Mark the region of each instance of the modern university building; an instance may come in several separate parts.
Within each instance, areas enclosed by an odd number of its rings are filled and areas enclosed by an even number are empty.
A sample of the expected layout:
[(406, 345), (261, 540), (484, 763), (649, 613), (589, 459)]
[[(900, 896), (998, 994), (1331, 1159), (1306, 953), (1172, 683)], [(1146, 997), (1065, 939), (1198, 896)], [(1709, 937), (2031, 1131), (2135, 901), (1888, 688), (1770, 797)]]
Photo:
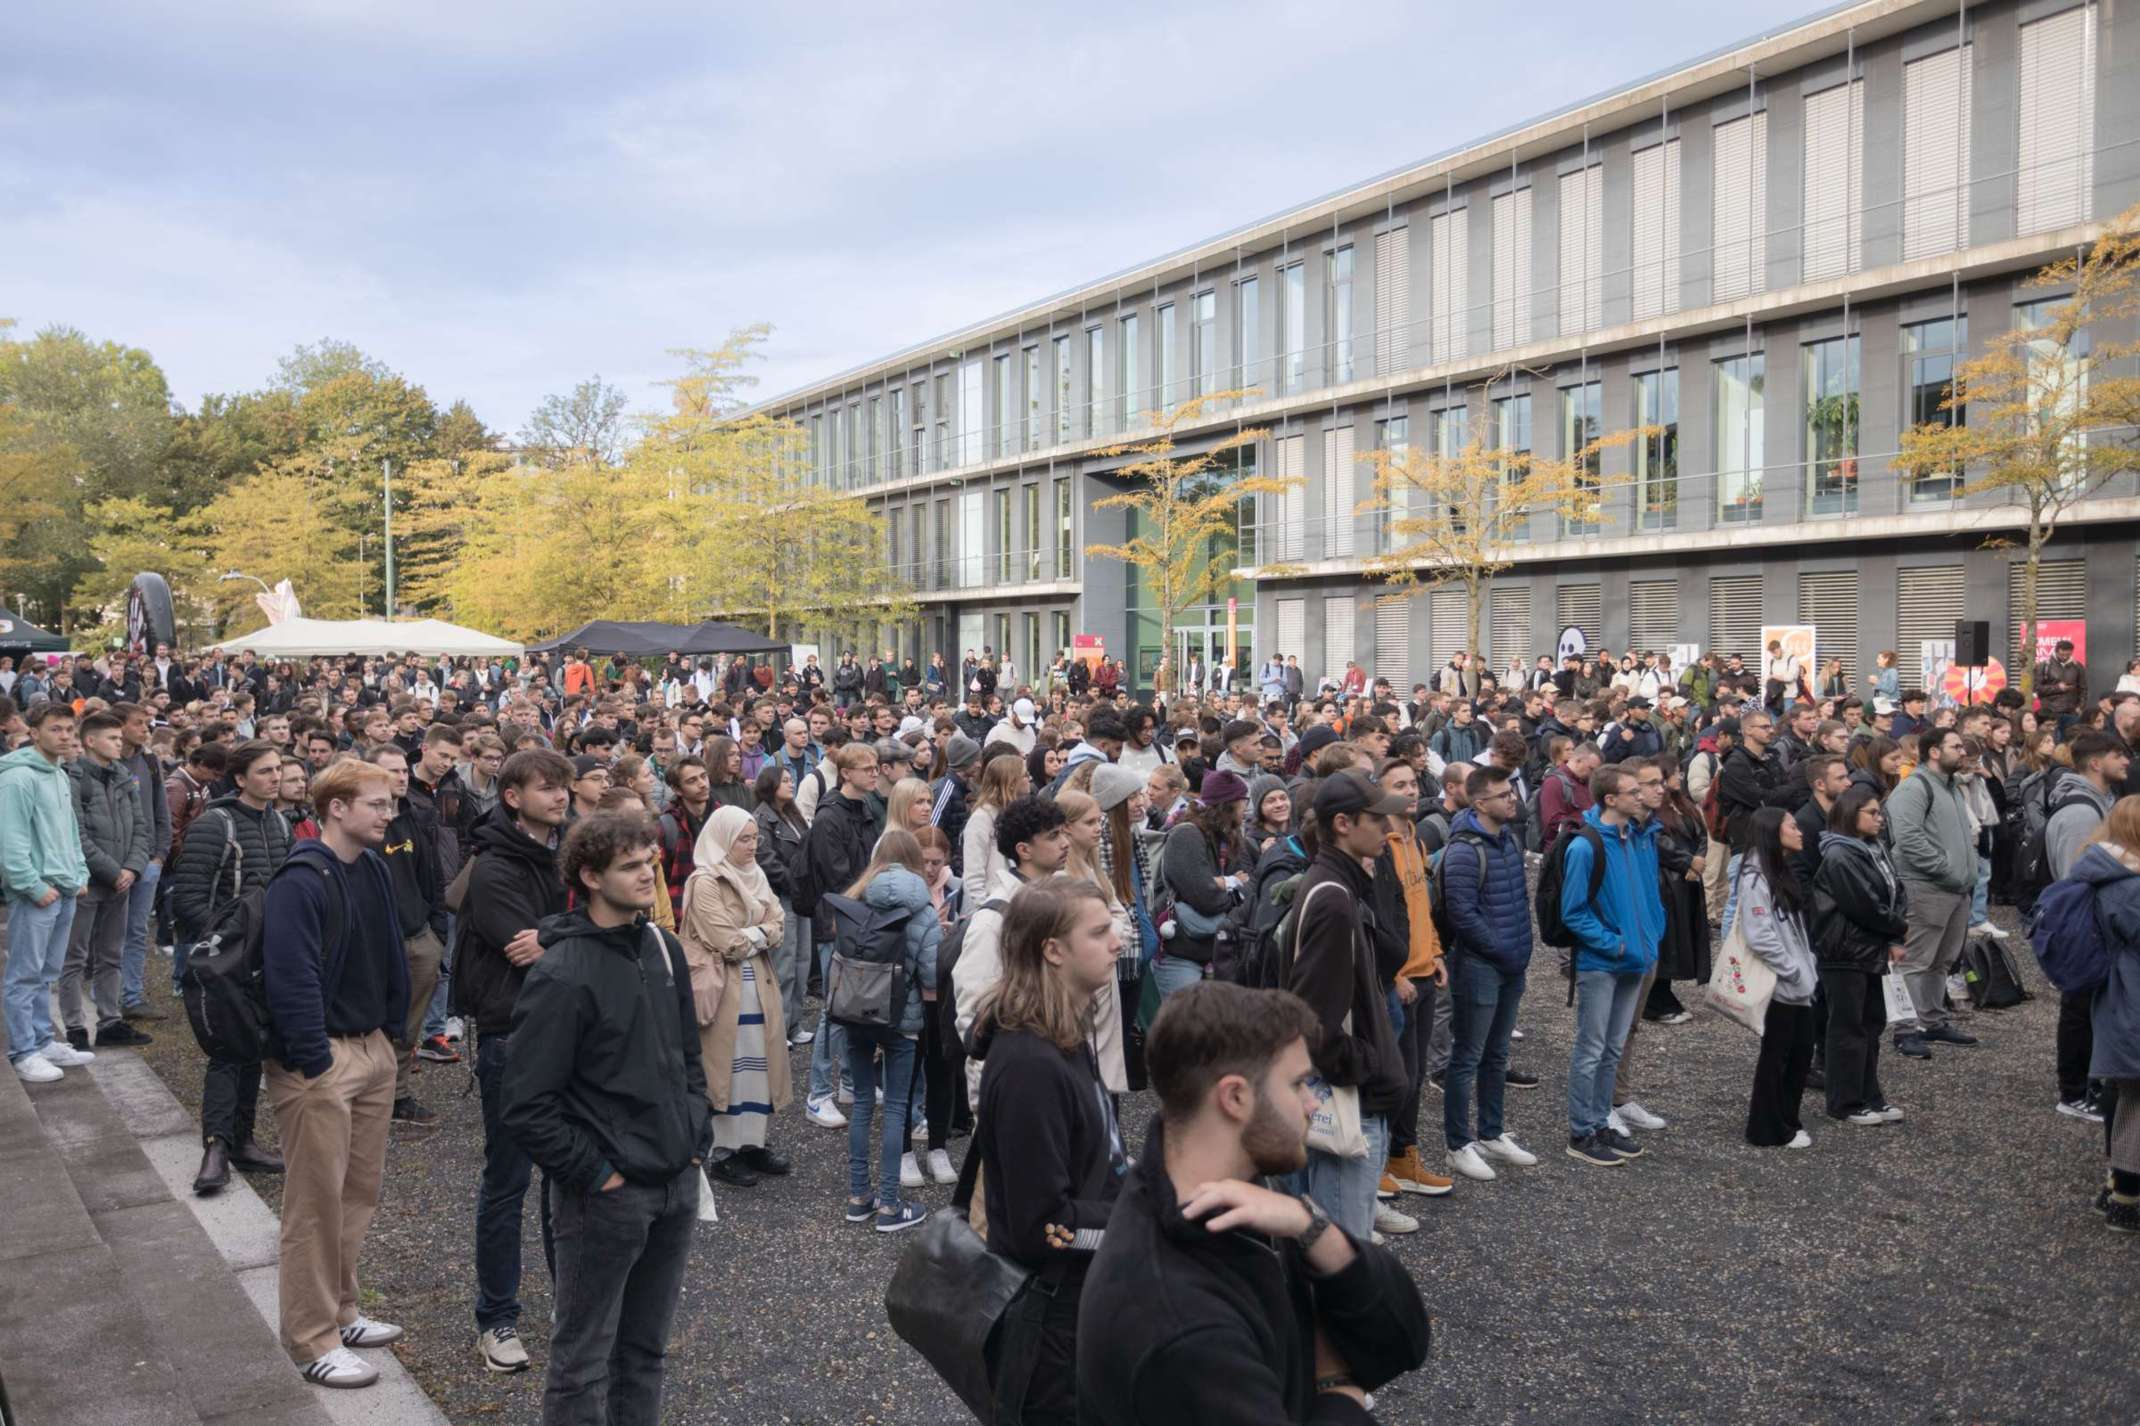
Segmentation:
[[(1097, 635), (1143, 686), (1161, 653), (1222, 657), (1230, 628), (1223, 599), (1164, 630), (1130, 570), (1082, 550), (1128, 537), (1125, 512), (1096, 510), (1129, 457), (1104, 455), (1191, 395), (1254, 387), (1262, 394), (1175, 432), (1179, 451), (1199, 451), (1246, 427), (1268, 428), (1229, 468), (1304, 477), (1296, 493), (1242, 501), (1232, 629), (1240, 660), (1295, 653), (1311, 677), (1352, 657), (1399, 682), (1424, 675), (1463, 645), (1465, 596), (1456, 588), (1397, 594), (1363, 571), (1384, 538), (1363, 453), (1408, 444), (1453, 451), (1478, 432), (1489, 446), (1561, 454), (1611, 430), (1655, 425), (1663, 434), (1605, 453), (1605, 507), (1593, 525), (1538, 515), (1493, 586), (1482, 639), (1495, 665), (1550, 649), (1567, 625), (1614, 649), (1692, 644), (1756, 658), (1763, 623), (1816, 625), (1820, 658), (1841, 657), (1857, 688), (1879, 650), (1896, 648), (1910, 683), (1922, 641), (1952, 638), (1957, 618), (1989, 619), (1996, 653), (2012, 664), (2019, 607), (2018, 560), (1990, 543), (2021, 528), (2011, 499), (1890, 469), (1904, 427), (1935, 418), (1954, 363), (2042, 310), (2022, 279), (2089, 240), (2140, 196), (2140, 14), (2115, 0), (1867, 1), (1843, 6), (1134, 268), (764, 402), (809, 432), (815, 480), (862, 493), (888, 517), (889, 560), (911, 580), (920, 616), (882, 639), (902, 656), (993, 647), (1035, 671), (1077, 634)], [(2140, 486), (2126, 475), (2068, 516), (2045, 557), (2039, 617), (2083, 621), (2092, 688), (2106, 691), (2139, 648)]]

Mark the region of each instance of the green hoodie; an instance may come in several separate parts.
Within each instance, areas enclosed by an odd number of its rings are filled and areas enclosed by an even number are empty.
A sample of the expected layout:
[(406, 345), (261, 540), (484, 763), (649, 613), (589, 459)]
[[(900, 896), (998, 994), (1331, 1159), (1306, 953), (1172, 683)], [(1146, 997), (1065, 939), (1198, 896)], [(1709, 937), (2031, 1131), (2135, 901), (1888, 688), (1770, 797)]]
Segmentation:
[(34, 746), (25, 746), (0, 759), (0, 881), (10, 895), (36, 900), (49, 889), (71, 896), (89, 880), (66, 764), (49, 762)]

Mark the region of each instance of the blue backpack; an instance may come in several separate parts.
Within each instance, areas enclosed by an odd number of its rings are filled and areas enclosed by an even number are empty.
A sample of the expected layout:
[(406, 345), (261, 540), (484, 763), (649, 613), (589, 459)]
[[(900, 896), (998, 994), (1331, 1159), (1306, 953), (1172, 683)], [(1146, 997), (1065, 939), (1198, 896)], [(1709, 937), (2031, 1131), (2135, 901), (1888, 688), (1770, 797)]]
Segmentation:
[(2046, 977), (2063, 993), (2083, 993), (2106, 983), (2111, 971), (2111, 958), (2098, 915), (2094, 884), (2072, 876), (2051, 883), (2038, 894), (2027, 921), (2027, 932), (2036, 958)]

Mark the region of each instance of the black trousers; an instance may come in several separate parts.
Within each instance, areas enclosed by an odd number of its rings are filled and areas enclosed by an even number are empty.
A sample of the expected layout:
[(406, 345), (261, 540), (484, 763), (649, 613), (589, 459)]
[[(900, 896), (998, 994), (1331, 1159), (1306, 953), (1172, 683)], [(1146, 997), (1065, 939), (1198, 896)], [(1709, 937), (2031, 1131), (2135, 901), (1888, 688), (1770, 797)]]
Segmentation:
[(218, 1139), (230, 1151), (253, 1142), (262, 1071), (260, 1062), (243, 1063), (211, 1057), (205, 1072), (201, 1110), (203, 1140)]
[(2062, 1100), (2075, 1100), (2085, 1095), (2089, 1086), (2088, 1069), (2093, 1047), (2091, 1011), (2093, 992), (2061, 993), (2056, 1032), (2056, 1064), (2059, 1089)]
[(1755, 1146), (1770, 1147), (1785, 1145), (1802, 1129), (1800, 1106), (1812, 1054), (1813, 1013), (1809, 1005), (1788, 1005), (1773, 999), (1768, 1007), (1746, 1126), (1746, 1140)]
[(1837, 1120), (1862, 1110), (1886, 1106), (1878, 1077), (1878, 1056), (1886, 1023), (1884, 998), (1879, 987), (1879, 977), (1869, 971), (1822, 968), (1819, 974), (1827, 1005), (1827, 1030), (1825, 1046), (1826, 1113)]
[(921, 1092), (910, 1093), (909, 1104), (924, 1104), (927, 1124), (927, 1148), (932, 1151), (945, 1149), (965, 1084), (965, 1056), (961, 1050), (954, 1059), (945, 1056), (936, 1004), (926, 1005), (914, 1073)]
[(1397, 1036), (1407, 1078), (1407, 1094), (1391, 1118), (1388, 1154), (1389, 1159), (1399, 1158), (1418, 1144), (1418, 1122), (1423, 1092), (1428, 1041), (1431, 1035), (1437, 996), (1441, 990), (1432, 979), (1412, 981), (1418, 993), (1412, 1005), (1403, 1007), (1404, 1024)]

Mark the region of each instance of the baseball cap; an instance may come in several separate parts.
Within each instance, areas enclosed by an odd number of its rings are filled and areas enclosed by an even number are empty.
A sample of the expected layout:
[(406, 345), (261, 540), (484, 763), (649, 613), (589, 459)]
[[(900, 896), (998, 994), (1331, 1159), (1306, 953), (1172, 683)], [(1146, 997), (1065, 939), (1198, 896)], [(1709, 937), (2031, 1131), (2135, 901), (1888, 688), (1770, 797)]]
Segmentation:
[(1638, 708), (1647, 710), (1655, 706), (1650, 699), (1644, 696), (1636, 695), (1627, 699), (1624, 707), (1632, 709)]
[(1884, 696), (1879, 696), (1874, 699), (1873, 711), (1875, 716), (1892, 715), (1895, 710), (1895, 703)]
[(1403, 799), (1391, 794), (1353, 773), (1343, 773), (1325, 779), (1314, 800), (1313, 809), (1319, 826), (1327, 827), (1334, 816), (1373, 813), (1390, 816), (1408, 815), (1411, 809)]
[(881, 763), (899, 762), (904, 764), (913, 760), (913, 750), (906, 744), (895, 738), (885, 738), (876, 741), (873, 745), (873, 750)]
[(1036, 721), (1036, 711), (1033, 702), (1026, 698), (1019, 698), (1013, 703), (1012, 711), (1021, 724), (1030, 725)]
[(1714, 731), (1720, 734), (1736, 736), (1740, 733), (1740, 723), (1736, 717), (1725, 717), (1718, 720), (1714, 725)]
[(574, 757), (572, 761), (574, 779), (584, 778), (596, 770), (606, 770), (610, 766), (606, 760), (589, 754), (581, 754)]

